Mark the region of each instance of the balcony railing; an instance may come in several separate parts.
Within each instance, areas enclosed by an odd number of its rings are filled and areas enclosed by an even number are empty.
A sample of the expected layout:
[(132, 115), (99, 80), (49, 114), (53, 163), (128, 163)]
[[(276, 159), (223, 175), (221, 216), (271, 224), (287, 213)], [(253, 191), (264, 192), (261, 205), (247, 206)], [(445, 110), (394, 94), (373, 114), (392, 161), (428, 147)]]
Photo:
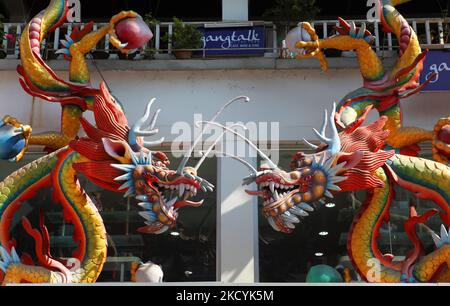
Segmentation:
[[(439, 18), (417, 18), (407, 20), (418, 35), (420, 43), (424, 48), (435, 49), (450, 48), (450, 18), (445, 19)], [(193, 24), (199, 27), (224, 27), (243, 26), (264, 25), (265, 29), (265, 48), (250, 48), (253, 50), (263, 50), (267, 56), (279, 57), (283, 50), (281, 42), (278, 40), (277, 27), (271, 22), (246, 22), (240, 23), (192, 22), (188, 24)], [(144, 46), (141, 50), (150, 50), (155, 55), (172, 54), (173, 50), (171, 43), (164, 43), (162, 38), (165, 33), (172, 34), (173, 28), (173, 23), (169, 22), (164, 22), (153, 26), (154, 38), (148, 45)], [(399, 46), (395, 37), (390, 33), (386, 34), (381, 31), (381, 26), (379, 22), (369, 23), (365, 20), (352, 20), (358, 25), (366, 21), (367, 28), (375, 37), (375, 42), (373, 48), (378, 52), (393, 51), (397, 50)], [(48, 37), (43, 43), (42, 50), (47, 50), (55, 51), (60, 48), (60, 40), (70, 33), (75, 26), (83, 26), (83, 24), (64, 24)], [(312, 23), (321, 38), (326, 38), (334, 34), (333, 27), (338, 24), (338, 20), (319, 20)], [(19, 55), (19, 43), (17, 38), (11, 41), (5, 39), (3, 43), (4, 49), (7, 53), (9, 57), (14, 57)], [(15, 23), (5, 23), (4, 28), (5, 34), (12, 34), (15, 38), (19, 37), (25, 24)], [(107, 36), (102, 45), (98, 47), (97, 51), (106, 51), (106, 53), (114, 55), (119, 53), (111, 47)], [(100, 28), (105, 23), (95, 23), (94, 30)], [(206, 56), (206, 50), (202, 49), (198, 49), (199, 53), (204, 57)], [(109, 58), (117, 58), (117, 56), (112, 56)]]

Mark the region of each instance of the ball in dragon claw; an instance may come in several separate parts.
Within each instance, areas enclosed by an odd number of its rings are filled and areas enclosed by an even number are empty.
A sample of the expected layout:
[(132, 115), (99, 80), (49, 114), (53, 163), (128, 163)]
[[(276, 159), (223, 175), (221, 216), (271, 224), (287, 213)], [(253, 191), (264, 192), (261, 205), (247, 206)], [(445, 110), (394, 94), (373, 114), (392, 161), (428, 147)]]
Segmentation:
[(12, 159), (18, 155), (24, 148), (26, 144), (23, 134), (14, 127), (10, 125), (6, 124), (0, 127), (0, 159), (4, 160), (8, 160)]
[(305, 54), (305, 50), (296, 48), (296, 43), (300, 41), (308, 42), (312, 40), (310, 34), (303, 28), (303, 24), (299, 23), (297, 27), (293, 28), (286, 36), (285, 40), (286, 44), (286, 46), (291, 52), (304, 55)]
[(130, 50), (140, 48), (153, 38), (153, 34), (148, 26), (141, 17), (136, 17), (134, 18), (127, 18), (119, 22), (115, 27), (116, 33), (119, 39), (123, 43), (127, 43), (126, 49)]
[[(437, 138), (440, 142), (441, 141), (446, 144), (450, 145), (450, 125), (446, 125), (442, 127), (438, 134)], [(441, 150), (438, 152), (447, 158), (450, 159), (450, 152), (446, 152)]]
[(438, 135), (438, 139), (441, 141), (445, 143), (450, 144), (450, 125), (446, 125), (442, 127)]

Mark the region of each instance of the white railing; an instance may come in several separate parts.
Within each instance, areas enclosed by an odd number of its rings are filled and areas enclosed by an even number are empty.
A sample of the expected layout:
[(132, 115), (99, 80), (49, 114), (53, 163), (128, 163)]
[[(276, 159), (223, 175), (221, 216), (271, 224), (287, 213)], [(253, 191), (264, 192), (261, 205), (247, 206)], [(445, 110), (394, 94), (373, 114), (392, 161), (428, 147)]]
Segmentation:
[[(446, 25), (450, 31), (450, 18), (443, 19), (441, 18), (416, 18), (407, 20), (416, 33), (422, 46), (426, 48), (441, 48), (449, 44), (450, 44), (450, 37), (444, 37), (450, 34), (445, 32)], [(358, 27), (363, 23), (366, 23), (368, 29), (375, 37), (375, 42), (374, 47), (378, 51), (387, 50), (391, 51), (400, 48), (396, 39), (390, 32), (386, 34), (382, 31), (380, 22), (376, 22), (370, 23), (365, 20), (353, 20)], [(312, 23), (318, 35), (322, 37), (326, 38), (334, 34), (333, 27), (340, 24), (337, 20), (319, 20)]]
[[(445, 29), (450, 29), (450, 18), (445, 19), (437, 18), (417, 18), (408, 20), (408, 21), (418, 35), (421, 45), (425, 48), (450, 48), (450, 33), (446, 33)], [(278, 41), (276, 26), (271, 22), (249, 22), (239, 23), (191, 22), (187, 24), (193, 24), (199, 27), (219, 27), (264, 25), (266, 30), (266, 38), (264, 52), (275, 54), (280, 54), (281, 48)], [(365, 20), (353, 20), (358, 26), (365, 21), (368, 29), (375, 37), (374, 49), (381, 52), (386, 51), (392, 51), (398, 49), (398, 43), (395, 37), (390, 33), (386, 34), (381, 30), (381, 26), (379, 22), (369, 23)], [(143, 50), (150, 49), (156, 54), (171, 54), (173, 49), (170, 43), (165, 43), (161, 40), (165, 33), (171, 34), (173, 29), (173, 23), (169, 22), (163, 22), (152, 27), (154, 38), (149, 45), (144, 46)], [(60, 46), (60, 41), (66, 34), (70, 34), (74, 26), (83, 26), (83, 24), (65, 24), (49, 36), (43, 43), (43, 49), (56, 51)], [(338, 25), (338, 20), (317, 20), (312, 23), (321, 38), (326, 38), (334, 34), (334, 26)], [(21, 34), (24, 24), (12, 23), (5, 23), (4, 28), (5, 34), (12, 34), (17, 38)], [(6, 52), (11, 56), (19, 54), (19, 45), (18, 40), (8, 41), (5, 38), (3, 45)], [(97, 49), (111, 53), (115, 51), (109, 46), (108, 35), (103, 45)], [(95, 23), (94, 30), (104, 25), (103, 23)], [(197, 51), (203, 51), (203, 56), (205, 56), (205, 50), (201, 49)], [(50, 43), (51, 47), (44, 48)]]
[[(276, 26), (271, 22), (252, 22), (236, 23), (196, 22), (185, 22), (200, 27), (211, 27), (215, 26), (220, 27), (245, 26), (262, 25), (265, 27), (265, 48), (251, 48), (251, 50), (262, 50), (275, 53), (278, 52), (277, 37)], [(165, 33), (172, 34), (173, 30), (173, 22), (162, 22), (151, 27), (154, 34), (152, 41), (140, 50), (150, 49), (156, 54), (171, 54), (173, 49), (170, 42), (164, 43), (162, 39)], [(70, 35), (74, 27), (83, 27), (84, 24), (71, 23), (63, 25), (52, 33), (47, 38), (42, 44), (42, 50), (50, 50), (55, 51), (60, 48), (60, 40), (65, 39), (65, 35)], [(4, 23), (4, 30), (5, 34), (12, 34), (15, 38), (19, 37), (25, 24), (13, 23)], [(12, 42), (4, 39), (3, 43), (4, 49), (9, 55), (19, 55), (19, 43), (17, 38)], [(96, 51), (105, 51), (109, 53), (118, 52), (112, 48), (109, 43), (109, 36), (107, 35), (104, 41), (104, 46), (97, 47)], [(95, 30), (105, 25), (105, 23), (96, 23), (93, 28)], [(205, 50), (201, 49), (195, 51), (203, 51), (203, 56), (205, 56)], [(49, 48), (48, 43), (52, 43)]]

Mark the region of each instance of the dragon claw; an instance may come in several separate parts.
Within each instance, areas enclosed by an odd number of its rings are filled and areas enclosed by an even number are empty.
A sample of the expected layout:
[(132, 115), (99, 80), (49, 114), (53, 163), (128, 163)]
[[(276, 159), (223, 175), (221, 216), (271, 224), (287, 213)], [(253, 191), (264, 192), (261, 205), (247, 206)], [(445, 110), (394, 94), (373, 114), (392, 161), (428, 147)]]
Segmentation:
[(304, 22), (299, 25), (308, 33), (311, 38), (311, 41), (300, 41), (296, 42), (296, 48), (306, 50), (303, 53), (297, 54), (296, 58), (299, 59), (317, 58), (320, 62), (321, 68), (324, 72), (328, 70), (328, 64), (326, 60), (325, 56), (321, 49), (320, 45), (319, 38), (315, 30), (310, 23)]
[(134, 18), (139, 16), (136, 12), (132, 11), (123, 11), (116, 15), (111, 18), (109, 25), (109, 33), (110, 37), (109, 40), (111, 44), (121, 52), (124, 54), (127, 54), (131, 51), (125, 48), (129, 45), (126, 43), (121, 42), (116, 33), (115, 26), (120, 22), (125, 19), (130, 18)]

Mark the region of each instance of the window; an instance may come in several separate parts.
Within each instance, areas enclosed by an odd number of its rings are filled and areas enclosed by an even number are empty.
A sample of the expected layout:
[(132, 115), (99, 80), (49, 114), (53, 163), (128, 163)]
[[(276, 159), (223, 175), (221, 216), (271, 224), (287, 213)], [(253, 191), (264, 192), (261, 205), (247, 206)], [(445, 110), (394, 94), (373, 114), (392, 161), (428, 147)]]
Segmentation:
[[(81, 176), (80, 181), (86, 191), (91, 197), (101, 213), (108, 235), (108, 257), (98, 281), (103, 282), (125, 282), (131, 280), (131, 267), (133, 263), (145, 262), (149, 261), (162, 266), (165, 282), (202, 281), (216, 281), (216, 197), (215, 192), (204, 193), (199, 191), (198, 200), (205, 199), (203, 206), (198, 208), (184, 207), (179, 212), (177, 227), (161, 235), (139, 234), (136, 229), (143, 226), (145, 221), (139, 214), (140, 209), (134, 198), (123, 198), (123, 194), (103, 190)], [(68, 258), (76, 246), (72, 239), (73, 225), (69, 223), (64, 222), (60, 205), (53, 203), (50, 189), (39, 191), (35, 198), (24, 203), (14, 218), (11, 235), (16, 238), (19, 254), (25, 252), (34, 255), (34, 241), (24, 230), (20, 221), (22, 216), (26, 216), (35, 228), (39, 223), (39, 213), (40, 209), (45, 209), (45, 224), (49, 230), (51, 246), (51, 252), (54, 257)], [(42, 154), (26, 154), (24, 158), (19, 164), (0, 161), (0, 180), (21, 167), (44, 155)], [(215, 158), (208, 158), (200, 170), (199, 175), (214, 184), (216, 183), (216, 166), (217, 162)], [(172, 169), (176, 169), (180, 160), (169, 156)]]
[[(319, 203), (314, 204), (315, 211), (301, 220), (292, 234), (283, 234), (275, 231), (261, 214), (262, 202), (259, 206), (259, 242), (260, 282), (305, 282), (307, 274), (311, 267), (321, 264), (336, 267), (350, 268), (352, 279), (358, 281), (359, 277), (351, 265), (347, 252), (347, 242), (348, 232), (355, 216), (365, 198), (365, 191), (337, 194), (334, 200), (326, 202), (335, 205), (326, 205)], [(433, 202), (416, 199), (411, 192), (396, 188), (396, 193), (391, 210), (391, 221), (381, 227), (378, 242), (382, 252), (396, 255), (395, 260), (402, 260), (407, 252), (412, 249), (412, 245), (405, 233), (403, 225), (409, 215), (409, 204), (411, 199), (415, 199), (417, 206), (417, 212), (421, 214), (436, 206)], [(430, 233), (430, 229), (439, 233), (441, 222), (439, 217), (432, 217), (426, 224), (417, 226), (419, 236), (427, 252), (433, 250), (433, 243)], [(288, 171), (291, 158), (298, 150), (281, 145), (280, 154), (280, 167)], [(425, 148), (422, 157), (431, 158), (429, 148)], [(306, 153), (311, 153), (306, 150), (300, 149)]]

